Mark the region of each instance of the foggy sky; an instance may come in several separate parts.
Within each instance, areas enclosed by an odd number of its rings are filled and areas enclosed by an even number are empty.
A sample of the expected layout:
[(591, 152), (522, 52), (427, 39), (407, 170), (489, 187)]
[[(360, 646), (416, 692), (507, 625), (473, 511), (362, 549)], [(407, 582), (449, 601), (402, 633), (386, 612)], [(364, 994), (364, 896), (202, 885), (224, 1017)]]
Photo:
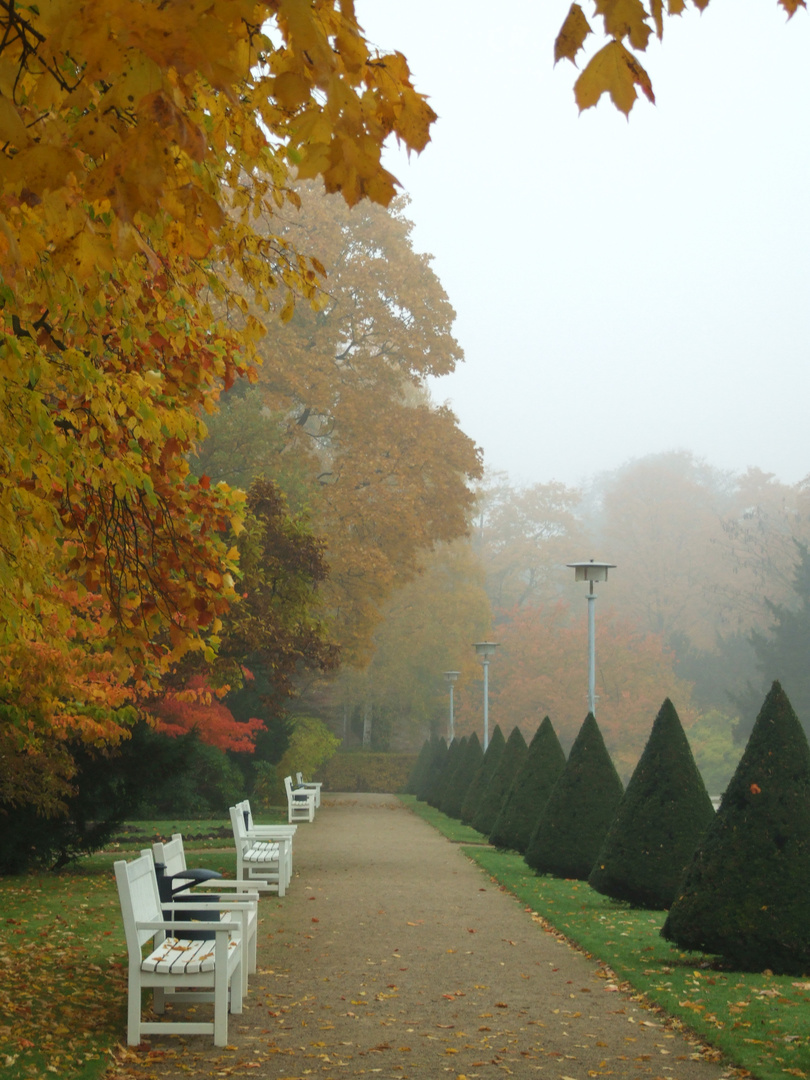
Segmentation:
[[(373, 44), (405, 52), (419, 88), (440, 116), (430, 145), (419, 158), (392, 152), (386, 161), (410, 196), (416, 249), (429, 252), (458, 316), (455, 330), (467, 358), (456, 374), (433, 383), (434, 398), (450, 402), (464, 430), (484, 448), (486, 465), (508, 472), (515, 483), (558, 479), (570, 484), (648, 453), (686, 448), (718, 467), (739, 471), (755, 465), (792, 484), (810, 473), (810, 437), (807, 418), (810, 381), (810, 199), (810, 17), (801, 10), (789, 24), (775, 0), (713, 0), (702, 17), (692, 8), (680, 19), (667, 19), (663, 44), (653, 38), (643, 61), (656, 89), (657, 105), (640, 98), (627, 121), (607, 100), (578, 117), (572, 89), (577, 72), (568, 61), (553, 67), (553, 41), (569, 7), (569, 0), (503, 0), (499, 5), (465, 0), (356, 0), (357, 16)], [(591, 24), (598, 29), (591, 3), (582, 3)]]

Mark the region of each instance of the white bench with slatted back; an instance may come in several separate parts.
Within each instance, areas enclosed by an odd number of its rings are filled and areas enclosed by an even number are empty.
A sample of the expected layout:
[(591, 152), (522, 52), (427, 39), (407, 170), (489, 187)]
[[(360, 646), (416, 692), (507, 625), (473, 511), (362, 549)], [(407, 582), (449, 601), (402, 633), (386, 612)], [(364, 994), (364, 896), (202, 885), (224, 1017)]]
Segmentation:
[[(114, 867), (128, 951), (128, 1006), (127, 1043), (137, 1046), (147, 1034), (213, 1034), (216, 1046), (228, 1045), (228, 1009), (235, 1014), (242, 1013), (242, 923), (237, 910), (232, 918), (219, 920), (219, 904), (198, 905), (201, 910), (210, 910), (211, 921), (190, 921), (168, 920), (164, 917), (151, 854), (130, 861), (116, 861)], [(164, 1014), (166, 1001), (214, 1001), (214, 1022), (190, 1021), (142, 1021), (141, 990), (152, 989), (154, 1013)], [(184, 931), (211, 933), (208, 939), (183, 938)]]
[(217, 893), (225, 905), (232, 894), (234, 900), (250, 904), (246, 922), (246, 961), (243, 965), (243, 994), (248, 992), (248, 975), (256, 972), (256, 958), (259, 894), (249, 882), (229, 880), (219, 876), (209, 877), (206, 872), (188, 868), (184, 848), (182, 834), (174, 833), (170, 841), (153, 843), (151, 852), (154, 862), (163, 866), (163, 876), (171, 882), (172, 895), (178, 902), (191, 892), (198, 894), (192, 899), (196, 907), (197, 901), (205, 899), (205, 893)]
[(321, 792), (322, 782), (304, 782), (302, 772), (296, 772), (296, 789), (315, 792), (315, 809), (319, 808), (321, 804)]
[(280, 861), (285, 872), (286, 886), (288, 887), (292, 878), (293, 858), (293, 838), (298, 826), (294, 824), (273, 823), (269, 824), (256, 824), (253, 818), (249, 800), (246, 799), (236, 805), (237, 809), (241, 811), (245, 827), (245, 834), (248, 839), (260, 843), (278, 843), (280, 848)]
[(286, 776), (284, 782), (288, 805), (288, 822), (307, 820), (311, 823), (314, 819), (315, 801), (315, 793), (310, 791), (298, 790), (293, 787), (291, 776)]
[(259, 840), (248, 836), (242, 809), (233, 805), (229, 810), (236, 851), (236, 880), (246, 882), (259, 891), (273, 891), (284, 897), (288, 880), (285, 849), (283, 843), (267, 840)]

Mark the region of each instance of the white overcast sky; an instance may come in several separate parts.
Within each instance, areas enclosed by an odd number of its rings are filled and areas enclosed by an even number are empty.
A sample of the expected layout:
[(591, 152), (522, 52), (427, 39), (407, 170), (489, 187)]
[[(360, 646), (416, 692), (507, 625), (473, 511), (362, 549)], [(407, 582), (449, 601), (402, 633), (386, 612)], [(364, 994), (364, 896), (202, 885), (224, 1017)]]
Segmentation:
[[(419, 158), (388, 154), (388, 164), (410, 196), (416, 249), (429, 252), (458, 316), (455, 330), (467, 357), (457, 373), (433, 384), (434, 397), (451, 403), (464, 430), (484, 448), (486, 465), (508, 472), (515, 483), (558, 480), (571, 484), (646, 453), (685, 448), (718, 467), (739, 471), (755, 465), (791, 484), (810, 474), (810, 16), (801, 10), (790, 23), (775, 0), (713, 0), (703, 16), (691, 7), (683, 17), (667, 19), (663, 44), (652, 38), (644, 62), (656, 88), (656, 106), (640, 97), (628, 121), (606, 100), (579, 116), (571, 92), (577, 72), (568, 61), (553, 67), (553, 42), (570, 0), (356, 0), (357, 16), (373, 44), (406, 53), (418, 89), (428, 94), (439, 117), (431, 143)], [(590, 0), (581, 0), (588, 19), (598, 29)]]

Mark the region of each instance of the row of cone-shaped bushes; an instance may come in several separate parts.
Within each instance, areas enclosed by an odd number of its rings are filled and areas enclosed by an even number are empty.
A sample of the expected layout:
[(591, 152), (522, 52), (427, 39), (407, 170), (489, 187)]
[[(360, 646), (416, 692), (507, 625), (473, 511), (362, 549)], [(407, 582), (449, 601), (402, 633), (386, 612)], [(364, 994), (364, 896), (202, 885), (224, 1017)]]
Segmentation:
[(646, 746), (625, 791), (593, 716), (588, 714), (566, 759), (549, 717), (545, 718), (528, 746), (517, 726), (506, 741), (497, 726), (485, 754), (475, 733), (450, 743), (438, 737), (425, 742), (409, 780), (407, 791), (482, 833), (497, 847), (518, 851), (536, 873), (588, 881), (599, 892), (637, 907), (668, 910), (661, 934), (681, 948), (716, 954), (739, 969), (810, 973), (810, 934), (806, 912), (810, 890), (810, 750), (803, 729), (779, 683), (774, 683), (765, 701), (737, 769), (715, 813), (674, 706), (667, 698), (656, 717)]

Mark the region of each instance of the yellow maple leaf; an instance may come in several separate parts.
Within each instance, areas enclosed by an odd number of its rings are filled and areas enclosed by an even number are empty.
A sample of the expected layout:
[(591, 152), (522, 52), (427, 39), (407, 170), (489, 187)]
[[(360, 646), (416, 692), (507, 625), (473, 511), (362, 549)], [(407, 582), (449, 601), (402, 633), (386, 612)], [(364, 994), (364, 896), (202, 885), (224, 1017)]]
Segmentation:
[(582, 47), (587, 36), (592, 32), (589, 24), (579, 4), (573, 3), (555, 41), (554, 50), (554, 57), (555, 65), (561, 58), (567, 58), (574, 64), (576, 55)]
[(597, 12), (603, 16), (606, 33), (618, 41), (627, 37), (634, 48), (645, 50), (652, 30), (646, 22), (647, 12), (640, 0), (595, 0)]
[(636, 84), (640, 87), (650, 101), (654, 103), (655, 99), (649, 77), (636, 58), (618, 41), (614, 40), (598, 52), (589, 62), (575, 84), (575, 97), (580, 111), (596, 105), (603, 93), (607, 92), (618, 109), (628, 115), (637, 97)]

